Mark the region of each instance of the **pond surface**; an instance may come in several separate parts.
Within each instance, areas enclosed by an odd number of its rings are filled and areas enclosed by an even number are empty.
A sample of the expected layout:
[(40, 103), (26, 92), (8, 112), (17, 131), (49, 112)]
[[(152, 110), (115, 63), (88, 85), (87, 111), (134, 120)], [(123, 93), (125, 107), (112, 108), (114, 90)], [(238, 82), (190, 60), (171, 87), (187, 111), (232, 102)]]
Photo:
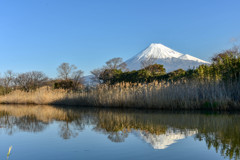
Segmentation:
[(65, 108), (50, 106), (26, 106), (0, 105), (0, 160), (7, 159), (8, 147), (13, 146), (9, 160), (48, 160), (52, 159), (63, 160), (120, 160), (124, 159), (149, 160), (161, 159), (166, 160), (207, 160), (240, 159), (240, 114), (228, 114), (185, 112), (172, 112), (154, 111), (109, 109), (89, 108)]

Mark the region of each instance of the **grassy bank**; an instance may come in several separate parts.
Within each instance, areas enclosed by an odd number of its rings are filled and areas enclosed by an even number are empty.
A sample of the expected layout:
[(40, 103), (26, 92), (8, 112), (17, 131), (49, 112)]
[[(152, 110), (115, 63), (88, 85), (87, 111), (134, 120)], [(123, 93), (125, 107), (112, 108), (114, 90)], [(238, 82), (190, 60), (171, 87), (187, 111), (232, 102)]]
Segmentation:
[(45, 87), (39, 89), (35, 91), (30, 92), (18, 91), (20, 90), (14, 91), (9, 94), (0, 97), (0, 103), (5, 104), (43, 104), (66, 105), (97, 106), (95, 107), (132, 107), (158, 109), (199, 109), (222, 110), (240, 110), (240, 82), (234, 82), (225, 83), (221, 82), (202, 82), (191, 81), (187, 82), (179, 82), (171, 83), (163, 82), (161, 83), (157, 82), (146, 84), (140, 84), (120, 83), (113, 86), (103, 85), (89, 91), (75, 92), (68, 92), (65, 90), (55, 90)]

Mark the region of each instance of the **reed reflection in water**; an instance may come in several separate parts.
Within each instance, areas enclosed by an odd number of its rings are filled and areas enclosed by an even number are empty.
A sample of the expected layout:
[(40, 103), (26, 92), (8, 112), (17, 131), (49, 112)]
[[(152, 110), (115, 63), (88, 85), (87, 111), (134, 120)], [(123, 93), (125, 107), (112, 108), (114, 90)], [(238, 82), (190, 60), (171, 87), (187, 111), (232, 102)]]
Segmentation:
[(228, 159), (240, 159), (240, 114), (223, 114), (187, 112), (171, 112), (153, 111), (135, 110), (129, 109), (125, 110), (113, 109), (87, 108), (72, 108), (48, 106), (27, 106), (5, 105), (0, 105), (0, 124), (1, 132), (14, 136), (15, 133), (27, 132), (32, 133), (41, 133), (54, 123), (57, 123), (58, 136), (65, 140), (77, 138), (80, 133), (90, 126), (92, 126), (92, 131), (105, 135), (110, 141), (115, 143), (126, 142), (129, 135), (132, 135), (151, 145), (153, 149), (165, 149), (190, 136), (194, 137), (196, 141), (204, 141), (209, 149), (213, 148), (221, 155)]

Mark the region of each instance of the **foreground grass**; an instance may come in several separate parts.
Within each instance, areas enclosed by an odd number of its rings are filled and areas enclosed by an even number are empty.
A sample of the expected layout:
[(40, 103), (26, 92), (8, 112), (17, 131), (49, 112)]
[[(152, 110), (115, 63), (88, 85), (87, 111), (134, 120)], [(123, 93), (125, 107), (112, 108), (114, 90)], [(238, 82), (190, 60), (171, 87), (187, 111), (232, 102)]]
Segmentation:
[(155, 83), (143, 84), (137, 84), (121, 83), (113, 86), (101, 85), (96, 88), (89, 91), (77, 92), (68, 92), (64, 90), (54, 90), (44, 87), (32, 92), (14, 91), (7, 95), (0, 96), (0, 103), (5, 104), (44, 104), (67, 105), (80, 105), (85, 106), (108, 107), (134, 107), (143, 108), (166, 109), (200, 109), (223, 110), (240, 110), (240, 83), (238, 82), (225, 83), (217, 82), (210, 82), (206, 83), (200, 82), (181, 82), (171, 83), (161, 82), (163, 83), (153, 82)]

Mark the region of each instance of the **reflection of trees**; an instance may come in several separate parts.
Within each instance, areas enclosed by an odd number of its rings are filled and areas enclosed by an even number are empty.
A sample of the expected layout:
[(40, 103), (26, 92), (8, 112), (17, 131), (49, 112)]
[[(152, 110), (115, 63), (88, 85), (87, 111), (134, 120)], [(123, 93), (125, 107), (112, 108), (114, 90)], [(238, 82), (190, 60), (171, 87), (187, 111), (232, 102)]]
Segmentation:
[(158, 121), (152, 119), (150, 114), (135, 114), (133, 111), (132, 113), (126, 112), (120, 112), (114, 111), (102, 110), (97, 113), (98, 120), (96, 124), (96, 129), (103, 129), (107, 132), (120, 132), (118, 131), (127, 132), (131, 132), (132, 129), (139, 130), (141, 130), (155, 134), (161, 134), (165, 133), (167, 128), (165, 125), (161, 125)]
[(96, 112), (96, 116), (98, 119), (95, 124), (96, 124), (94, 130), (105, 134), (108, 135), (108, 139), (109, 139), (113, 142), (124, 142), (125, 138), (127, 138), (129, 133), (134, 129), (137, 130), (141, 130), (152, 133), (157, 134), (164, 134), (167, 128), (157, 123), (154, 123), (149, 116), (145, 116), (139, 117), (139, 115), (135, 114), (128, 113), (108, 110), (98, 110), (100, 111)]
[(185, 113), (175, 113), (150, 111), (106, 109), (78, 108), (67, 108), (47, 106), (9, 106), (0, 105), (0, 127), (4, 129), (8, 134), (12, 134), (17, 131), (40, 132), (44, 130), (48, 124), (56, 120), (59, 124), (59, 136), (65, 139), (68, 139), (77, 136), (79, 131), (83, 130), (86, 125), (93, 125), (94, 129), (92, 130), (105, 134), (113, 142), (123, 142), (133, 130), (138, 130), (149, 135), (161, 135), (165, 134), (169, 127), (183, 132), (187, 130), (196, 130), (199, 132), (195, 137), (196, 140), (204, 140), (209, 148), (214, 147), (216, 151), (229, 158), (240, 159), (240, 115), (218, 114)]
[(72, 111), (73, 110), (66, 110), (66, 115), (63, 122), (60, 123), (60, 127), (59, 134), (63, 139), (71, 139), (69, 138), (78, 136), (78, 131), (79, 131), (83, 130), (85, 126), (84, 123), (83, 117), (81, 113), (81, 111), (78, 115), (77, 113)]
[(186, 129), (197, 129), (198, 133), (195, 137), (195, 139), (200, 141), (204, 140), (209, 149), (214, 146), (216, 152), (220, 152), (224, 156), (231, 158), (240, 159), (240, 152), (239, 154), (240, 148), (240, 115), (228, 114), (198, 114), (194, 113), (188, 114), (184, 113), (180, 114), (168, 113), (170, 114), (158, 114), (161, 118), (160, 122), (162, 125), (166, 125), (183, 130)]
[(106, 131), (105, 129), (97, 128), (97, 127), (93, 129), (97, 132), (100, 132), (106, 135), (108, 135), (108, 139), (112, 141), (113, 142), (117, 143), (122, 142), (126, 141), (125, 140), (128, 136), (128, 132), (127, 130), (119, 131)]
[[(193, 130), (198, 130), (198, 133), (195, 137), (196, 140), (204, 140), (209, 148), (214, 147), (216, 151), (229, 158), (240, 159), (240, 119), (240, 115), (218, 114), (184, 113), (151, 112), (131, 111), (102, 110), (100, 110), (96, 115), (99, 119), (96, 123), (95, 130), (103, 133), (108, 135), (108, 137), (113, 137), (118, 139), (118, 133), (127, 133), (131, 132), (131, 129), (144, 131), (144, 132), (156, 135), (160, 135), (165, 133), (168, 127), (175, 128), (185, 133), (186, 129)], [(112, 134), (115, 133), (116, 135)]]
[(9, 115), (9, 113), (4, 111), (0, 111), (0, 128), (5, 128), (5, 132), (9, 135), (11, 135), (16, 131), (15, 124), (14, 126), (16, 119), (16, 118)]
[(0, 116), (0, 120), (1, 128), (5, 128), (5, 130), (7, 133), (7, 134), (11, 135), (18, 130), (32, 132), (39, 132), (43, 130), (46, 126), (48, 124), (46, 124), (42, 122), (38, 121), (34, 115), (29, 116), (17, 117), (12, 116), (7, 113), (3, 113), (1, 112)]
[(113, 142), (124, 142), (125, 138), (129, 137), (128, 136), (128, 133), (126, 132), (119, 131), (121, 132), (112, 132), (108, 135), (108, 139), (109, 139)]
[(31, 116), (27, 116), (21, 117), (17, 119), (16, 120), (15, 125), (18, 126), (19, 129), (23, 131), (34, 132), (40, 132), (44, 130), (47, 125), (47, 124), (40, 121), (36, 119), (37, 118), (33, 115), (29, 115)]
[(231, 159), (240, 159), (240, 155), (239, 150), (240, 152), (239, 142), (237, 145), (236, 142), (232, 142), (231, 139), (230, 139), (219, 137), (219, 135), (210, 133), (202, 133), (197, 135), (196, 138), (200, 140), (205, 139), (207, 145), (209, 150), (212, 147), (214, 147), (216, 151), (216, 152), (220, 152), (222, 156), (229, 157)]
[[(240, 121), (240, 117), (235, 115), (231, 115), (233, 116), (225, 116), (225, 118), (220, 118), (215, 117), (215, 120), (209, 118), (209, 123), (205, 125), (205, 129), (201, 128), (201, 132), (194, 137), (198, 140), (205, 140), (207, 145), (210, 150), (211, 147), (215, 148), (216, 152), (220, 152), (222, 156), (228, 157), (231, 159), (240, 159), (240, 125), (239, 127)], [(218, 123), (215, 123), (215, 125), (209, 125), (214, 123), (216, 118)]]
[(60, 129), (59, 133), (60, 137), (62, 137), (64, 139), (70, 139), (71, 137), (75, 137), (79, 134), (75, 131), (77, 130), (72, 129), (71, 124), (68, 123), (68, 122), (64, 122), (60, 124)]
[(49, 106), (22, 106), (2, 105), (4, 106), (0, 106), (0, 127), (2, 128), (10, 135), (17, 131), (38, 132), (40, 132), (44, 130), (49, 123), (54, 120), (59, 121), (60, 125), (59, 130), (60, 128), (59, 134), (62, 138), (67, 139), (78, 136), (77, 135), (77, 131), (83, 130), (85, 125), (84, 120), (83, 122), (81, 113), (74, 113), (71, 109), (57, 108)]

